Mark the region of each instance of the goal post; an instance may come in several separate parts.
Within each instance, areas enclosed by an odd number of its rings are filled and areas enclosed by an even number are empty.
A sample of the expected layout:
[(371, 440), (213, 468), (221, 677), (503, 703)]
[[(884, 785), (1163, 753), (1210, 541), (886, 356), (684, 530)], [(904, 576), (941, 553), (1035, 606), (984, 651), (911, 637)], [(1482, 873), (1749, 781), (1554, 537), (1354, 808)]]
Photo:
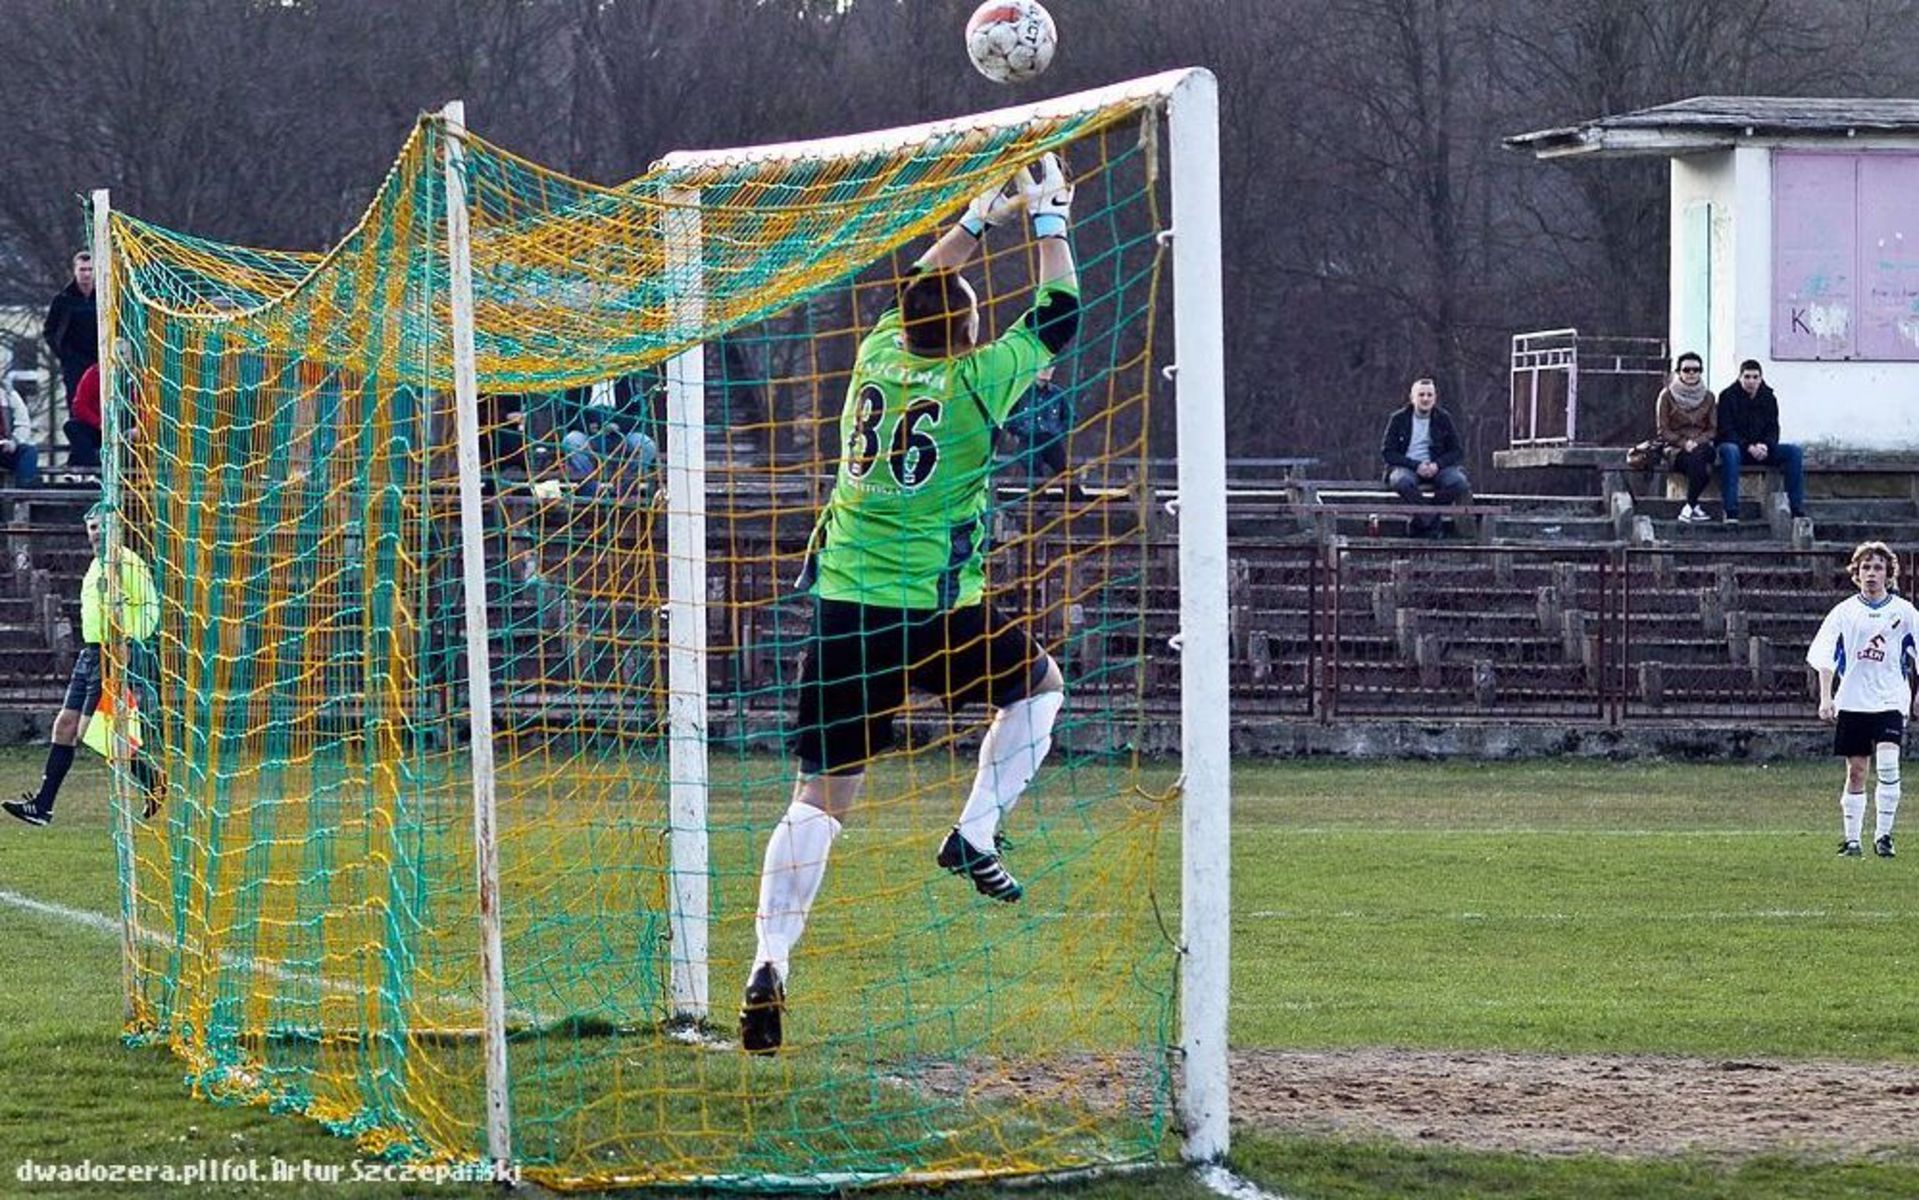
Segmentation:
[[(226, 246), (96, 207), (112, 282), (102, 320), (127, 342), (104, 401), (129, 438), (106, 472), (127, 503), (119, 531), (152, 565), (161, 602), (152, 744), (174, 784), (166, 814), (120, 827), (131, 1034), (170, 1045), (199, 1092), (302, 1112), (381, 1156), (505, 1167), (558, 1189), (650, 1185), (752, 1190), (930, 1183), (1220, 1158), (1226, 1153), (1229, 800), (1222, 308), (1216, 83), (1205, 70), (1181, 70), (993, 112), (848, 137), (673, 154), (617, 187), (581, 182), (487, 142), (456, 103), (421, 121), (355, 230), (323, 254)], [(902, 497), (925, 485), (939, 451), (954, 487), (937, 531), (984, 605), (1060, 664), (1068, 693), (1034, 777), (1001, 821), (1025, 898), (998, 904), (934, 862), (983, 770), (986, 695), (878, 701), (864, 797), (837, 834), (788, 977), (786, 1045), (773, 1057), (740, 1053), (735, 1006), (755, 957), (762, 863), (804, 766), (790, 730), (815, 637), (806, 576), (828, 498), (853, 469), (887, 471)], [(886, 320), (916, 257), (983, 192), (1055, 152), (1073, 179), (1079, 325), (1041, 389), (1029, 373), (982, 397), (971, 442), (927, 443), (928, 415), (847, 407), (856, 356)], [(979, 292), (983, 340), (1017, 337), (1046, 292), (1039, 249), (1023, 219), (989, 232), (963, 272)]]
[[(703, 1022), (709, 1015), (708, 941), (708, 716), (711, 698), (708, 684), (705, 371), (703, 348), (697, 344), (671, 357), (666, 368), (665, 472), (666, 476), (669, 629), (668, 680), (672, 889), (672, 998), (676, 1018)], [(705, 324), (699, 195), (696, 189), (669, 189), (660, 218), (673, 320), (682, 338), (696, 339)]]
[(1228, 1149), (1227, 1007), (1230, 988), (1230, 723), (1218, 717), (1230, 710), (1227, 605), (1220, 601), (1228, 592), (1224, 402), (1225, 397), (1217, 88), (1211, 73), (1194, 72), (1174, 87), (1169, 102), (1175, 340), (1176, 361), (1170, 367), (1177, 394), (1182, 765), (1182, 1014), (1184, 1154), (1190, 1161), (1217, 1161)]
[(468, 676), (467, 694), (475, 885), (479, 925), (479, 962), (482, 999), (487, 1159), (500, 1167), (512, 1162), (501, 929), (495, 759), (486, 544), (483, 513), (471, 234), (463, 141), (466, 133), (464, 103), (453, 100), (442, 109), (448, 304), (456, 442), (461, 590)]

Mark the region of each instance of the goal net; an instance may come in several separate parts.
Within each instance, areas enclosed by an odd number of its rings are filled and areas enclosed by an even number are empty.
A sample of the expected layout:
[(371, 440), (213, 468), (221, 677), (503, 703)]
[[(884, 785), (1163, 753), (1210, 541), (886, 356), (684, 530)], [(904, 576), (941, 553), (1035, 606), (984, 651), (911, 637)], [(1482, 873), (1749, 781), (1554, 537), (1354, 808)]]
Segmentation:
[[(1016, 110), (821, 143), (670, 156), (630, 183), (603, 188), (533, 164), (467, 131), (458, 107), (421, 120), (357, 227), (325, 255), (238, 248), (159, 227), (94, 200), (108, 441), (108, 553), (144, 557), (163, 600), (158, 632), (140, 643), (108, 630), (109, 696), (121, 697), (117, 758), (145, 755), (166, 772), (166, 806), (149, 821), (132, 771), (114, 772), (131, 1037), (169, 1045), (206, 1098), (301, 1113), (391, 1159), (516, 1166), (546, 1185), (848, 1186), (1097, 1168), (1223, 1148), (1224, 755), (1194, 759), (1194, 735), (1223, 750), (1224, 692), (1192, 691), (1197, 658), (1224, 650), (1223, 594), (1204, 598), (1223, 562), (1223, 501), (1184, 454), (1175, 505), (1170, 447), (1216, 458), (1218, 313), (1211, 161), (1179, 161), (1181, 97), (1212, 131), (1211, 77), (1184, 71)], [(1052, 754), (1004, 827), (1024, 900), (994, 904), (933, 861), (970, 788), (991, 709), (910, 697), (839, 840), (792, 965), (780, 1053), (742, 1054), (734, 1026), (754, 947), (762, 856), (801, 770), (790, 739), (812, 602), (795, 584), (842, 459), (842, 414), (853, 357), (918, 255), (982, 192), (1054, 151), (1072, 176), (1082, 322), (1052, 381), (1003, 420), (983, 518), (987, 601), (1051, 652), (1067, 681)], [(1034, 301), (1038, 251), (1022, 220), (990, 232), (968, 270), (989, 338)], [(1174, 301), (1180, 204), (1192, 211), (1194, 317)], [(1216, 706), (1195, 734), (1194, 697)]]

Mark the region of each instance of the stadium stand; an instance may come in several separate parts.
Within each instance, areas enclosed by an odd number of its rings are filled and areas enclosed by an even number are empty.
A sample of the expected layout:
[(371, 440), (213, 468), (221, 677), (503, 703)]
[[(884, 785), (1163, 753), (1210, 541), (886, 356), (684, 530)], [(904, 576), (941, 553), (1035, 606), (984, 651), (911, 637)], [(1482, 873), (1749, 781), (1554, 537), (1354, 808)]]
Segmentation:
[[(1810, 719), (1808, 674), (1799, 657), (1830, 600), (1843, 591), (1843, 552), (1868, 536), (1919, 545), (1919, 503), (1909, 485), (1875, 483), (1880, 495), (1816, 495), (1809, 502), (1816, 539), (1753, 516), (1738, 526), (1678, 524), (1674, 500), (1514, 493), (1484, 493), (1456, 519), (1478, 519), (1478, 537), (1432, 542), (1404, 538), (1404, 505), (1369, 481), (1307, 479), (1310, 458), (1240, 467), (1229, 498), (1234, 719), (1245, 724), (1383, 719), (1558, 721), (1605, 726), (1715, 719), (1795, 725)], [(1171, 464), (1147, 464), (1152, 476), (1089, 481), (1090, 500), (1071, 501), (1056, 488), (1001, 487), (995, 538), (1028, 560), (1006, 576), (1027, 581), (1005, 603), (1048, 624), (1042, 635), (1065, 648), (1077, 687), (1099, 688), (1139, 670), (1174, 713), (1178, 618)], [(497, 561), (515, 563), (495, 600), (502, 659), (517, 667), (501, 684), (500, 720), (547, 729), (636, 730), (658, 721), (652, 662), (609, 630), (630, 630), (634, 590), (599, 578), (558, 579), (568, 537), (643, 539), (645, 522), (607, 522), (605, 505), (542, 502), (518, 488), (493, 499)], [(785, 715), (808, 610), (791, 589), (825, 480), (796, 472), (764, 487), (712, 497), (730, 540), (712, 547), (711, 598), (709, 613), (710, 668), (725, 720), (774, 738)], [(1, 490), (11, 571), (0, 588), (0, 712), (42, 720), (58, 702), (74, 649), (75, 595), (89, 555), (80, 523), (90, 492)], [(1134, 547), (1137, 596), (1090, 590), (1074, 571), (1075, 552), (1095, 540)], [(1134, 607), (1138, 620), (1115, 622), (1109, 614)]]

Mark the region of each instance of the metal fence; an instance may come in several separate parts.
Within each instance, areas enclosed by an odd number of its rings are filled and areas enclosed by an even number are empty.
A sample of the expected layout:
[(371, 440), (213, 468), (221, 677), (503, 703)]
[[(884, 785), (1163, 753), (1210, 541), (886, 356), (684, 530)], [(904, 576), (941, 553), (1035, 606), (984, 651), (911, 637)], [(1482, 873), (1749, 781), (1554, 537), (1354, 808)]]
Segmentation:
[(1800, 725), (1812, 720), (1816, 681), (1802, 656), (1826, 610), (1850, 591), (1840, 561), (1830, 552), (1753, 548), (1438, 545), (1422, 547), (1350, 544), (1333, 548), (1290, 546), (1236, 552), (1232, 566), (1233, 692), (1238, 719), (1498, 719), (1613, 727), (1701, 720), (1762, 725)]
[(1624, 420), (1642, 419), (1649, 414), (1649, 382), (1666, 378), (1668, 351), (1665, 339), (1585, 334), (1571, 328), (1515, 333), (1511, 343), (1510, 367), (1509, 444), (1513, 447), (1565, 445), (1602, 442), (1618, 434)]

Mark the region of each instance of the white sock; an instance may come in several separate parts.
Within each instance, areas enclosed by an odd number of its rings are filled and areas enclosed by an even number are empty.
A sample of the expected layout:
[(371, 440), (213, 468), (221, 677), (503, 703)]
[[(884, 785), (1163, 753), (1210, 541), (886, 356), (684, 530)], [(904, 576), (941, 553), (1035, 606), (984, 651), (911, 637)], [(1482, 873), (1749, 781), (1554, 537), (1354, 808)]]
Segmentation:
[(1841, 799), (1844, 824), (1844, 837), (1846, 841), (1859, 841), (1866, 807), (1866, 794), (1862, 792), (1844, 792)]
[(1012, 810), (1035, 776), (1052, 743), (1052, 729), (1065, 700), (1064, 692), (1050, 691), (1018, 701), (1001, 709), (988, 729), (980, 750), (978, 772), (957, 825), (964, 839), (982, 853), (993, 853), (994, 837), (1002, 816)]
[(775, 829), (765, 852), (756, 920), (757, 946), (755, 963), (772, 962), (783, 981), (787, 979), (790, 953), (803, 931), (812, 904), (822, 882), (831, 845), (841, 831), (841, 822), (813, 805), (795, 799)]
[(1877, 782), (1876, 795), (1876, 837), (1888, 836), (1891, 832), (1901, 797), (1900, 750), (1896, 744), (1882, 743), (1876, 749)]

